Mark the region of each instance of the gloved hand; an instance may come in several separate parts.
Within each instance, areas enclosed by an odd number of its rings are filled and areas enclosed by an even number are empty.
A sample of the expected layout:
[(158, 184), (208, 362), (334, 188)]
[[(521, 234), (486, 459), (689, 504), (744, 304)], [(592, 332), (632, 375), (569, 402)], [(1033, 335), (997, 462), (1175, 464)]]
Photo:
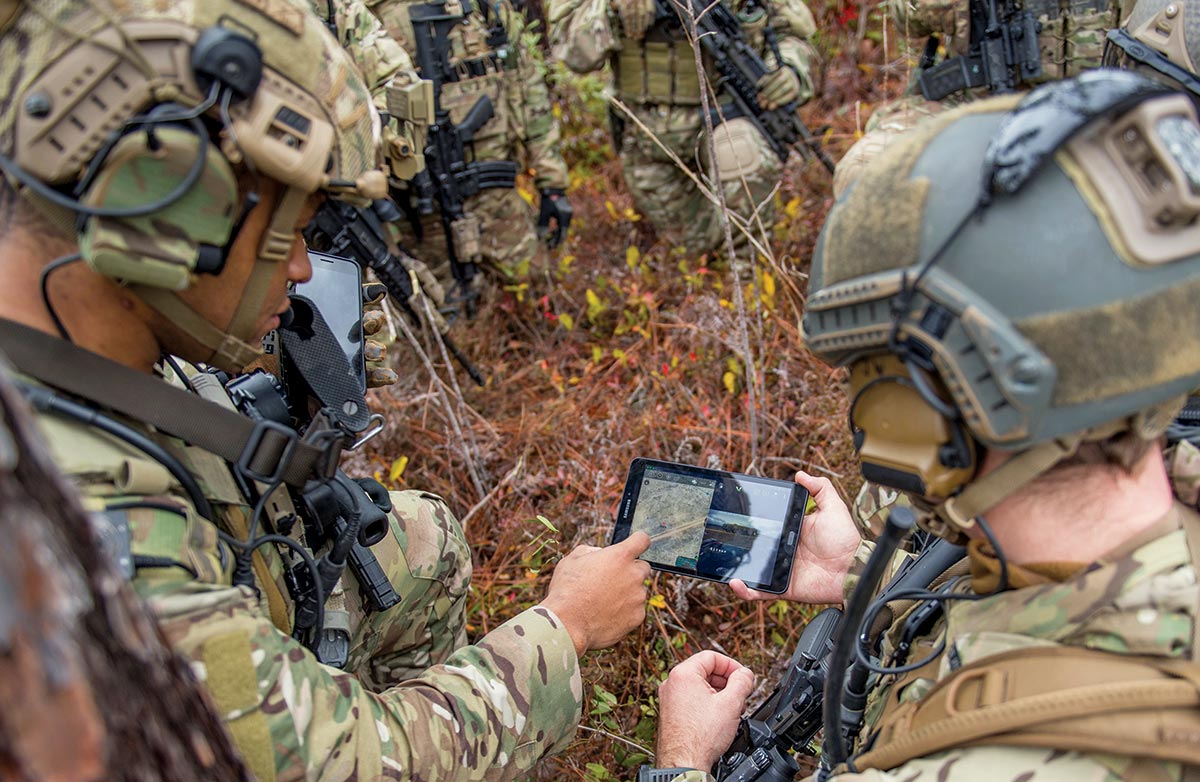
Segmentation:
[(379, 339), (369, 338), (380, 335), (389, 342), (393, 340), (384, 330), (387, 325), (387, 317), (380, 304), (387, 295), (387, 287), (378, 282), (367, 282), (362, 285), (362, 294), (364, 307), (362, 323), (364, 339), (364, 358), (366, 366), (366, 388), (375, 388), (392, 385), (398, 380), (397, 373), (386, 365), (387, 344)]
[(759, 100), (764, 109), (773, 110), (794, 101), (798, 101), (801, 95), (801, 84), (799, 76), (792, 67), (785, 65), (765, 74), (758, 80)]
[(634, 40), (642, 40), (654, 22), (656, 14), (656, 5), (655, 0), (612, 0), (613, 6), (617, 12), (625, 35)]
[[(567, 198), (563, 189), (553, 188), (547, 188), (540, 191), (541, 200), (537, 228), (539, 237), (547, 243), (548, 247), (552, 249), (558, 246), (565, 237), (573, 215), (573, 210)], [(554, 228), (550, 227), (553, 220)]]

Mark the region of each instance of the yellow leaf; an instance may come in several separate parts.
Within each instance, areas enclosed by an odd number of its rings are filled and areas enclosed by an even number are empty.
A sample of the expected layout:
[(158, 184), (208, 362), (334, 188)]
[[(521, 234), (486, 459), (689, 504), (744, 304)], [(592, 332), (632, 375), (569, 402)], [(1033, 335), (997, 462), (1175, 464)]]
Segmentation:
[(398, 481), (404, 472), (409, 461), (408, 456), (400, 456), (399, 458), (393, 461), (389, 471), (389, 479), (393, 482)]
[(793, 197), (786, 203), (784, 210), (787, 217), (794, 219), (799, 215), (800, 210), (801, 200), (797, 197)]
[(617, 211), (614, 205), (611, 201), (605, 200), (605, 206), (607, 210), (611, 217), (615, 220), (619, 220), (620, 216)]
[(768, 271), (764, 270), (762, 274), (762, 285), (764, 294), (769, 297), (774, 297), (776, 290), (776, 284), (773, 275)]
[(604, 303), (593, 290), (589, 288), (585, 293), (587, 304), (587, 316), (590, 321), (595, 322), (598, 318), (607, 308), (607, 304)]
[(628, 268), (633, 269), (638, 263), (640, 256), (639, 249), (635, 246), (631, 246), (627, 248), (626, 255), (626, 263)]
[(665, 609), (667, 604), (664, 596), (660, 594), (655, 594), (650, 598), (649, 603), (650, 606), (657, 609)]
[(571, 254), (565, 254), (558, 260), (558, 270), (560, 274), (565, 274), (569, 273), (572, 265), (577, 258)]
[(531, 206), (534, 206), (534, 194), (523, 187), (518, 186), (517, 189), (519, 195), (525, 202)]
[(623, 211), (623, 216), (627, 219), (632, 222), (636, 222), (641, 220), (641, 216), (636, 211), (629, 207), (626, 207)]
[(604, 356), (604, 350), (598, 346), (592, 345), (592, 359), (593, 363), (599, 363)]
[(622, 366), (626, 364), (627, 358), (627, 354), (622, 350), (618, 348), (614, 348), (612, 352), (613, 356)]
[(732, 371), (726, 371), (723, 376), (723, 383), (727, 391), (731, 395), (736, 395), (737, 391), (737, 377)]
[(559, 315), (559, 321), (566, 330), (573, 330), (574, 326), (573, 317), (567, 313), (563, 313)]

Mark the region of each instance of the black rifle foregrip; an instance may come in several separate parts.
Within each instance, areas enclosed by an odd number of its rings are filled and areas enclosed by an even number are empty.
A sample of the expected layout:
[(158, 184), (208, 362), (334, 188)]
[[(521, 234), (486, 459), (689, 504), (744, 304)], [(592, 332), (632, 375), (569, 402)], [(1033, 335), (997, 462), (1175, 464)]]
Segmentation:
[(400, 601), (400, 597), (395, 591), (390, 581), (372, 552), (367, 548), (356, 542), (351, 548), (348, 560), (350, 568), (359, 584), (368, 606), (373, 611), (383, 611), (395, 605)]
[(927, 100), (939, 101), (950, 95), (972, 87), (979, 87), (985, 84), (984, 67), (981, 58), (960, 56), (951, 58), (923, 71), (918, 79), (920, 90)]

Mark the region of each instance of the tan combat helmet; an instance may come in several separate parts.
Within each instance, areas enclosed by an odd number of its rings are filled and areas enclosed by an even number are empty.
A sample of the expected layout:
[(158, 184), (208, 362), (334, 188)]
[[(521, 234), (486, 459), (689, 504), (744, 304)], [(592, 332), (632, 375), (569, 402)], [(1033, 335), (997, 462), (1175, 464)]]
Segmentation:
[[(803, 338), (812, 352), (829, 363), (849, 367), (852, 401), (849, 419), (866, 478), (931, 501), (943, 525), (960, 528), (1075, 451), (1080, 443), (1129, 432), (1148, 440), (1161, 434), (1188, 392), (1200, 384), (1200, 141), (1194, 105), (1185, 96), (1128, 71), (1101, 70), (1020, 95), (982, 101), (928, 121), (875, 161), (828, 215), (813, 261)], [(979, 446), (1013, 452), (1016, 456), (985, 477), (976, 478)]]
[(1189, 8), (1189, 0), (1138, 0), (1123, 27), (1109, 31), (1103, 58), (1105, 66), (1132, 69), (1193, 93), (1200, 101), (1200, 79), (1197, 75), (1197, 67), (1200, 63), (1200, 8)]
[[(386, 195), (386, 179), (379, 167), (379, 122), (366, 89), (350, 61), (304, 0), (29, 0), (0, 4), (0, 95), (0, 168), (19, 192), (58, 225), (77, 230), (82, 258), (94, 269), (125, 284), (144, 301), (212, 351), (210, 362), (228, 371), (242, 368), (261, 352), (253, 338), (268, 279), (289, 254), (299, 211), (309, 195), (321, 189), (336, 197), (375, 198)], [(232, 238), (258, 195), (239, 197), (238, 175), (251, 182), (267, 177), (284, 185), (258, 249), (258, 259), (230, 324), (219, 327), (202, 318), (176, 295), (201, 274), (220, 274)]]

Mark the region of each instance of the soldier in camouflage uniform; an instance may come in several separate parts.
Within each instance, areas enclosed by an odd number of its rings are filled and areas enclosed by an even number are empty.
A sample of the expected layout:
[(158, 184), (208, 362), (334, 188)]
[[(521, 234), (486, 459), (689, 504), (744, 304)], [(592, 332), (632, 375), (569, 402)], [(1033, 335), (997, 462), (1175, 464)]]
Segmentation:
[(313, 9), (342, 43), (363, 76), (378, 111), (389, 116), (383, 127), (383, 148), (390, 175), (399, 180), (409, 180), (424, 167), (423, 153), (427, 117), (401, 117), (388, 114), (388, 90), (415, 93), (421, 90), (420, 79), (407, 52), (395, 42), (362, 0), (310, 0)]
[[(1128, 18), (1133, 0), (1035, 0), (1021, 5), (1034, 14), (1039, 24), (1038, 45), (1041, 56), (1041, 76), (1031, 82), (1019, 84), (1017, 89), (1026, 89), (1038, 83), (1069, 78), (1101, 65), (1107, 31), (1122, 24)], [(940, 101), (927, 100), (916, 85), (919, 72), (914, 74), (908, 93), (899, 99), (878, 106), (866, 124), (863, 136), (850, 148), (839, 162), (834, 176), (834, 195), (840, 196), (868, 162), (920, 122), (980, 96), (969, 90), (951, 95)], [(887, 0), (897, 26), (910, 41), (922, 41), (935, 35), (947, 57), (965, 54), (970, 38), (969, 3), (965, 0)], [(986, 95), (986, 87), (977, 91)]]
[[(439, 101), (454, 123), (460, 123), (483, 93), (490, 97), (496, 114), (475, 134), (468, 160), (517, 162), (518, 171), (531, 171), (541, 201), (537, 215), (517, 188), (486, 189), (466, 199), (464, 210), (479, 222), (482, 261), (506, 278), (527, 276), (532, 265), (544, 266), (545, 257), (538, 244), (539, 232), (552, 248), (564, 240), (572, 213), (567, 196), (568, 170), (561, 154), (561, 134), (546, 81), (546, 65), (534, 41), (536, 35), (523, 14), (507, 0), (497, 2), (473, 1), (465, 22), (450, 32), (451, 62), (460, 74), (460, 80), (443, 85)], [(445, 287), (450, 281), (445, 232), (435, 203), (434, 213), (420, 217), (420, 235), (401, 223), (401, 240), (405, 248), (434, 268)], [(415, 59), (416, 51), (406, 0), (366, 0), (391, 36)], [(456, 3), (450, 2), (446, 9), (453, 13)]]
[[(656, 0), (555, 0), (547, 7), (554, 54), (575, 72), (590, 72), (609, 63), (614, 77), (613, 93), (632, 114), (632, 118), (613, 107), (614, 145), (622, 160), (624, 178), (640, 212), (692, 254), (708, 252), (724, 245), (724, 229), (719, 208), (696, 187), (693, 176), (714, 187), (719, 181), (728, 209), (748, 221), (755, 236), (757, 220), (769, 228), (774, 212), (770, 195), (779, 183), (783, 165), (749, 119), (737, 118), (715, 125), (711, 157), (701, 110), (702, 83), (691, 42), (671, 29), (672, 12), (658, 19)], [(766, 3), (730, 0), (725, 4), (737, 15), (750, 42), (771, 69), (758, 84), (768, 109), (795, 101), (804, 102), (812, 96), (811, 70), (816, 54), (807, 40), (816, 30), (812, 14), (802, 0), (775, 0)], [(777, 62), (767, 42), (768, 25), (776, 33), (781, 62)], [(711, 64), (705, 64), (705, 81), (717, 82)], [(740, 245), (743, 236), (733, 231)]]
[[(88, 509), (173, 646), (189, 660), (255, 778), (262, 780), (510, 779), (570, 740), (581, 713), (580, 654), (615, 642), (644, 617), (646, 564), (634, 560), (649, 540), (607, 549), (581, 547), (558, 563), (545, 600), (467, 646), (462, 620), (472, 564), (461, 527), (441, 498), (422, 492), (392, 492), (383, 540), (371, 549), (400, 601), (386, 611), (370, 609), (356, 577), (335, 582), (318, 633), (304, 631), (300, 613), (315, 603), (292, 592), (293, 571), (313, 561), (284, 483), (305, 491), (328, 475), (338, 452), (280, 426), (249, 425), (214, 374), (184, 370), (191, 392), (154, 379), (157, 361), (171, 355), (233, 373), (259, 356), (262, 336), (288, 315), (287, 285), (312, 274), (300, 233), (322, 198), (377, 199), (387, 192), (379, 157), (379, 121), (351, 62), (305, 0), (210, 0), (164, 4), (153, 0), (56, 0), (0, 7), (0, 219), (0, 344), (39, 403), (38, 422), (60, 467), (77, 485)], [(348, 640), (343, 667), (326, 666), (325, 639)]]
[[(896, 616), (878, 638), (878, 664), (911, 668), (871, 678), (862, 729), (849, 738), (849, 761), (832, 769), (832, 779), (885, 781), (1194, 779), (1200, 764), (1195, 744), (1195, 682), (1200, 669), (1200, 519), (1185, 468), (1177, 464), (1173, 497), (1161, 437), (1200, 378), (1200, 317), (1191, 297), (1200, 287), (1200, 236), (1192, 226), (1200, 131), (1195, 108), (1185, 96), (1131, 73), (1096, 71), (1019, 95), (980, 101), (927, 122), (875, 161), (830, 212), (814, 258), (804, 329), (806, 346), (822, 359), (850, 367), (851, 423), (864, 472), (908, 492), (928, 529), (967, 544), (967, 562), (950, 569), (942, 602), (892, 603)], [(731, 739), (754, 677), (732, 659), (707, 651), (677, 667), (660, 690), (659, 766), (677, 766), (676, 782), (700, 782)], [(809, 602), (837, 602), (854, 590), (873, 544), (861, 543), (848, 510), (827, 480), (799, 475), (818, 507), (805, 521), (788, 598)], [(743, 597), (778, 599), (734, 584)], [(940, 605), (930, 622), (911, 611)], [(1146, 199), (1148, 176), (1162, 188)], [(1191, 449), (1175, 451), (1175, 460), (1195, 458)], [(911, 631), (911, 653), (897, 644)]]

